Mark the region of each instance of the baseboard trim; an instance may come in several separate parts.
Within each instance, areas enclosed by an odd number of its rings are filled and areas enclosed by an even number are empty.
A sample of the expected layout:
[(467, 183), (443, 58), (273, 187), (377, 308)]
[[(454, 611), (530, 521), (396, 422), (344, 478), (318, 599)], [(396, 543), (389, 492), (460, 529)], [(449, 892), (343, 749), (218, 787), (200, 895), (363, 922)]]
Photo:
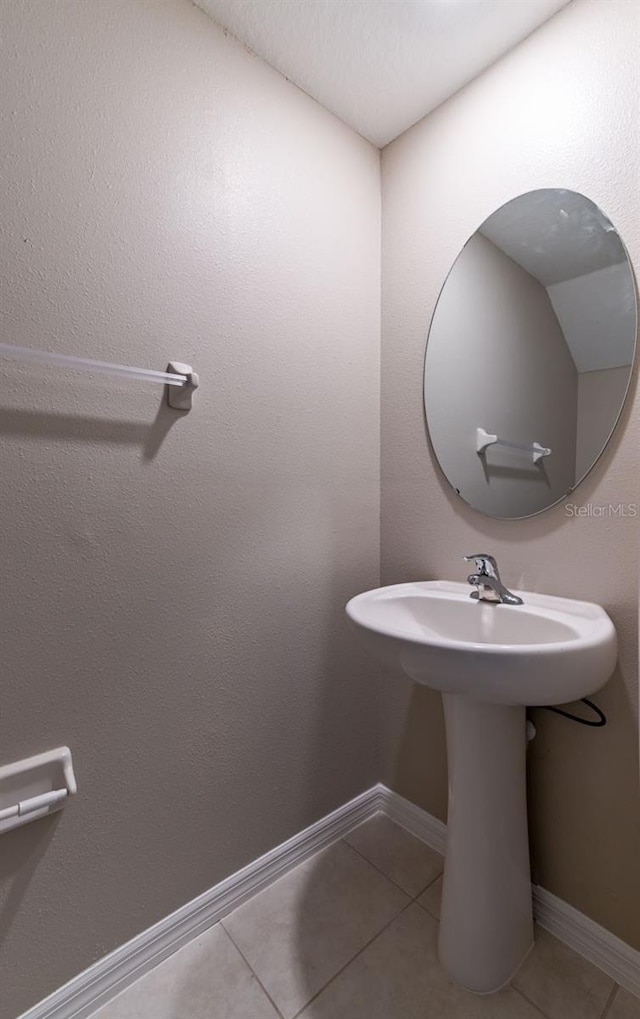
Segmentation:
[(444, 856), (446, 847), (446, 824), (441, 821), (431, 814), (380, 784), (379, 788), (380, 809), (392, 820)]
[(185, 944), (208, 929), (250, 897), (321, 849), (335, 841), (381, 809), (384, 786), (376, 785), (196, 898), (100, 960), (23, 1014), (18, 1019), (84, 1019)]
[(542, 887), (533, 885), (534, 916), (539, 924), (575, 951), (613, 978), (616, 982), (636, 996), (640, 997), (640, 953), (606, 929)]
[[(316, 852), (342, 837), (373, 815), (380, 811), (437, 851), (444, 854), (446, 841), (446, 824), (382, 785), (378, 784), (234, 874), (106, 956), (22, 1015), (18, 1019), (84, 1019), (178, 949), (209, 928), (252, 896)], [(571, 948), (600, 968), (631, 993), (640, 996), (640, 953), (566, 903), (539, 886), (533, 886), (534, 915), (540, 924)]]

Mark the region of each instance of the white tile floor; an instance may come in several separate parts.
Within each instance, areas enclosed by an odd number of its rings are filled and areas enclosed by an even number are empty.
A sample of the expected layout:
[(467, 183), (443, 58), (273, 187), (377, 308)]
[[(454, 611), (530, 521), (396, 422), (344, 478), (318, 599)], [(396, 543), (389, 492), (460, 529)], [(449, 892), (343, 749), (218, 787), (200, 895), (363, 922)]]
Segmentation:
[(510, 987), (489, 997), (472, 996), (449, 981), (437, 961), (436, 948), (443, 858), (380, 813), (251, 899), (202, 936), (198, 937), (94, 1014), (93, 1019), (463, 1019), (640, 1019), (640, 1000), (615, 985), (611, 979), (539, 928), (535, 947)]

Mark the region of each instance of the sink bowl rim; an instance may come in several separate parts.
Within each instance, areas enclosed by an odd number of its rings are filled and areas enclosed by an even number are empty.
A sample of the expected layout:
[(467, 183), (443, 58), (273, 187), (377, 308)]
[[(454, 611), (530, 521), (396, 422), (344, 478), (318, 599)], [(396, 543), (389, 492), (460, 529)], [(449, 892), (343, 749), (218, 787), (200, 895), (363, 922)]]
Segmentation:
[[(464, 654), (470, 652), (483, 655), (522, 655), (533, 654), (537, 657), (586, 650), (617, 639), (614, 625), (604, 608), (596, 603), (520, 590), (513, 592), (523, 597), (523, 606), (491, 605), (491, 611), (510, 612), (523, 611), (542, 618), (548, 613), (553, 613), (552, 620), (570, 627), (572, 618), (576, 620), (576, 636), (570, 639), (535, 643), (484, 643), (461, 640), (435, 635), (423, 638), (390, 625), (373, 625), (362, 616), (361, 607), (372, 599), (381, 600), (405, 593), (429, 598), (431, 593), (450, 601), (466, 602), (470, 596), (470, 585), (459, 582), (438, 580), (402, 583), (371, 589), (352, 597), (346, 605), (346, 613), (354, 624), (370, 632), (418, 646), (438, 648)], [(589, 626), (588, 632), (578, 632), (579, 621)]]

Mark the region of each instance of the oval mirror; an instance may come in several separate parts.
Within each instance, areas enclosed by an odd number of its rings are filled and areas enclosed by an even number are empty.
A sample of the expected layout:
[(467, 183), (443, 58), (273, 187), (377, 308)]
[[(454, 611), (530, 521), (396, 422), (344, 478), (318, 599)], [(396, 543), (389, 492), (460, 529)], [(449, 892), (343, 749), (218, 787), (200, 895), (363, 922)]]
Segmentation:
[(459, 254), (441, 290), (430, 327), (425, 360), (424, 397), (429, 436), (440, 467), (453, 488), (473, 508), (497, 518), (519, 518), (538, 513), (562, 500), (583, 480), (605, 448), (620, 415), (629, 386), (636, 343), (636, 294), (632, 270), (625, 248), (612, 223), (594, 203), (573, 190), (545, 189), (522, 194), (497, 210), (476, 231)]

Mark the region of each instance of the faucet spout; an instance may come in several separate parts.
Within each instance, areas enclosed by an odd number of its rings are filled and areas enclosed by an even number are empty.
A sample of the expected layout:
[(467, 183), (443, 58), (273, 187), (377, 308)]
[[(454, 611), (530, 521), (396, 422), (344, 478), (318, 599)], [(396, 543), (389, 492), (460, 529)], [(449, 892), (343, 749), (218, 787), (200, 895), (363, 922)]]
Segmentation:
[(477, 589), (471, 593), (470, 597), (480, 601), (500, 604), (515, 605), (523, 605), (523, 599), (509, 591), (501, 581), (496, 559), (491, 555), (483, 553), (463, 557), (466, 562), (474, 561), (477, 572), (469, 575), (467, 581)]

